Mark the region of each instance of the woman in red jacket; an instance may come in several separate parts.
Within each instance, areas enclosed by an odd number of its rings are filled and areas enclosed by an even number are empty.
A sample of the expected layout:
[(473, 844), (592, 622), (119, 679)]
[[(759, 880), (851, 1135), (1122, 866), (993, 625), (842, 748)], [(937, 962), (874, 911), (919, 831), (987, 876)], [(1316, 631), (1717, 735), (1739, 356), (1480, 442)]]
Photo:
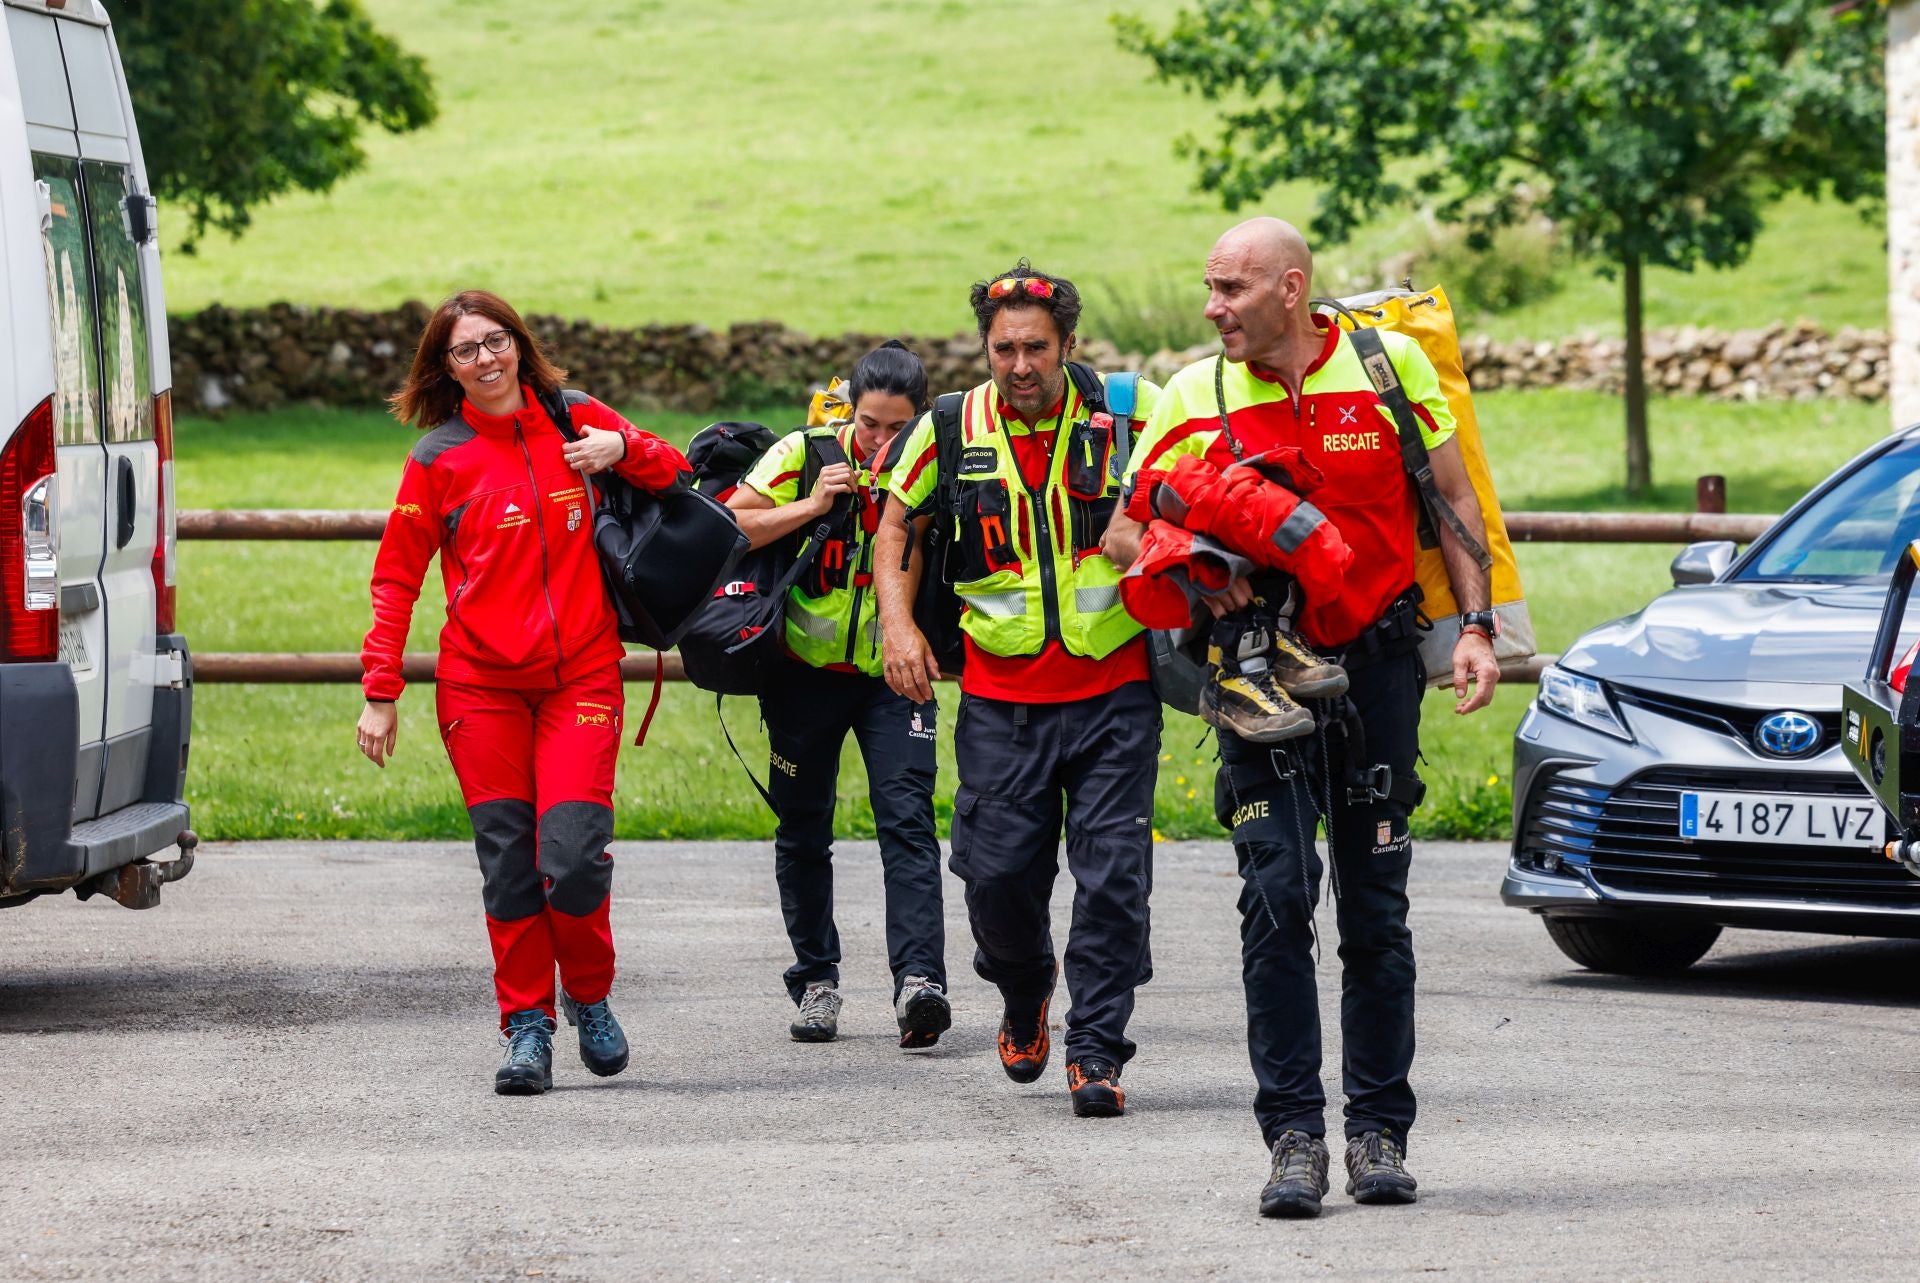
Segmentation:
[(624, 702), (618, 664), (624, 654), (591, 539), (593, 492), (584, 475), (611, 470), (641, 488), (663, 489), (689, 467), (681, 453), (591, 398), (570, 408), (577, 440), (566, 439), (541, 407), (539, 394), (557, 394), (566, 373), (549, 362), (511, 305), (485, 291), (466, 291), (444, 301), (425, 327), (405, 385), (390, 400), (398, 419), (428, 430), (409, 454), (372, 577), (373, 623), (362, 650), (366, 704), (357, 726), (359, 748), (379, 767), (394, 752), (405, 640), (427, 567), (437, 551), (448, 602), (437, 667), (437, 720), (474, 826), (506, 1053), (494, 1079), (497, 1093), (535, 1095), (550, 1088), (557, 963), (566, 1015), (577, 1025), (582, 1062), (596, 1075), (618, 1074), (628, 1063), (628, 1043), (607, 1002), (615, 966), (610, 924), (612, 793)]

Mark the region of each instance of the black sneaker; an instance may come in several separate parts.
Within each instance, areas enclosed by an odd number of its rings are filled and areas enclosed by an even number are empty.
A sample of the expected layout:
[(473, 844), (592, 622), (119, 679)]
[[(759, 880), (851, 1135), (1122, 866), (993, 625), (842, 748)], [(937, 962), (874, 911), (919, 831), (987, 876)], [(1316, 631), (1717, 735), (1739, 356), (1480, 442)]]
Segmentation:
[(519, 1095), (537, 1095), (551, 1089), (552, 1039), (556, 1024), (542, 1009), (534, 1008), (509, 1014), (503, 1033), (506, 1043), (505, 1056), (495, 1075), (496, 1094)]
[(586, 1005), (579, 1003), (562, 990), (562, 1004), (567, 1023), (578, 1028), (579, 1051), (582, 1062), (594, 1075), (605, 1077), (620, 1073), (629, 1064), (629, 1046), (621, 1026), (611, 1011), (608, 999)]
[(1410, 1204), (1417, 1200), (1417, 1181), (1405, 1168), (1403, 1151), (1390, 1131), (1370, 1131), (1349, 1140), (1344, 1155), (1349, 1178), (1345, 1191), (1361, 1204)]
[(1100, 1057), (1089, 1056), (1067, 1063), (1067, 1076), (1074, 1115), (1081, 1117), (1117, 1117), (1124, 1113), (1125, 1096), (1119, 1085), (1120, 1071), (1118, 1066)]
[(1231, 672), (1216, 661), (1211, 667), (1207, 683), (1201, 693), (1199, 713), (1205, 722), (1251, 743), (1269, 744), (1311, 735), (1316, 725), (1312, 714), (1295, 702), (1277, 681), (1272, 667)]
[(1289, 1130), (1273, 1143), (1271, 1174), (1261, 1193), (1259, 1208), (1261, 1216), (1300, 1219), (1317, 1217), (1321, 1211), (1323, 1198), (1330, 1188), (1329, 1177), (1330, 1155), (1323, 1138)]
[(895, 1003), (897, 1023), (900, 1030), (900, 1046), (904, 1049), (922, 1049), (934, 1046), (952, 1023), (951, 1006), (942, 985), (919, 975), (907, 975)]
[(1335, 698), (1347, 692), (1348, 678), (1343, 667), (1319, 655), (1298, 634), (1276, 630), (1269, 655), (1276, 681), (1287, 693), (1297, 699)]

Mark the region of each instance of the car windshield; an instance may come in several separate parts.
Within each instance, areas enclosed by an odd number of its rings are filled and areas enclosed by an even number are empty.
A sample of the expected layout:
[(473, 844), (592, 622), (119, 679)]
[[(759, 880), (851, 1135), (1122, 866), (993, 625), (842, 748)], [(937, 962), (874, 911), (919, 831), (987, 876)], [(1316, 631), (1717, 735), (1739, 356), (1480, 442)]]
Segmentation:
[(1902, 550), (1920, 534), (1920, 439), (1906, 441), (1863, 463), (1771, 538), (1761, 554), (1733, 577), (1737, 581), (1871, 582), (1887, 580)]

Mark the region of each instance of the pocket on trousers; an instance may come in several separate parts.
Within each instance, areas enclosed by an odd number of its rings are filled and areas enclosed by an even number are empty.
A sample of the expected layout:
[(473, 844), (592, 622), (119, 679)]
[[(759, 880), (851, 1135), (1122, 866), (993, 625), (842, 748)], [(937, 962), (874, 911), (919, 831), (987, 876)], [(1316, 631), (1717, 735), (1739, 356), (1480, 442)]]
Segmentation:
[(970, 864), (969, 859), (973, 846), (974, 831), (977, 821), (976, 813), (979, 796), (962, 786), (955, 793), (950, 828), (950, 850), (949, 869), (963, 879), (969, 876)]

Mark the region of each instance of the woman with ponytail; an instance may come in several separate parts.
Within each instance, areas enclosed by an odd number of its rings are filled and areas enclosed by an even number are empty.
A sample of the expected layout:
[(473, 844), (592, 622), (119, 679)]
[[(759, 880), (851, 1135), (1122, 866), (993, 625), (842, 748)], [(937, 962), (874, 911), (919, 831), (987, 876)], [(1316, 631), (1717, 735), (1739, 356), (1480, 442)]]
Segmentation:
[(785, 604), (786, 643), (791, 661), (761, 705), (771, 748), (770, 789), (777, 814), (775, 874), (795, 961), (783, 977), (798, 1011), (788, 1030), (795, 1041), (831, 1042), (838, 1029), (840, 942), (833, 916), (832, 836), (841, 749), (850, 730), (863, 754), (885, 881), (886, 929), (895, 1013), (902, 1048), (930, 1048), (951, 1022), (945, 975), (940, 859), (933, 814), (936, 702), (914, 703), (890, 690), (881, 675), (881, 635), (872, 584), (873, 544), (888, 483), (885, 459), (897, 437), (927, 408), (927, 377), (921, 361), (899, 341), (890, 341), (856, 363), (841, 419), (791, 433), (767, 452), (727, 502), (755, 548), (841, 513), (821, 554)]

